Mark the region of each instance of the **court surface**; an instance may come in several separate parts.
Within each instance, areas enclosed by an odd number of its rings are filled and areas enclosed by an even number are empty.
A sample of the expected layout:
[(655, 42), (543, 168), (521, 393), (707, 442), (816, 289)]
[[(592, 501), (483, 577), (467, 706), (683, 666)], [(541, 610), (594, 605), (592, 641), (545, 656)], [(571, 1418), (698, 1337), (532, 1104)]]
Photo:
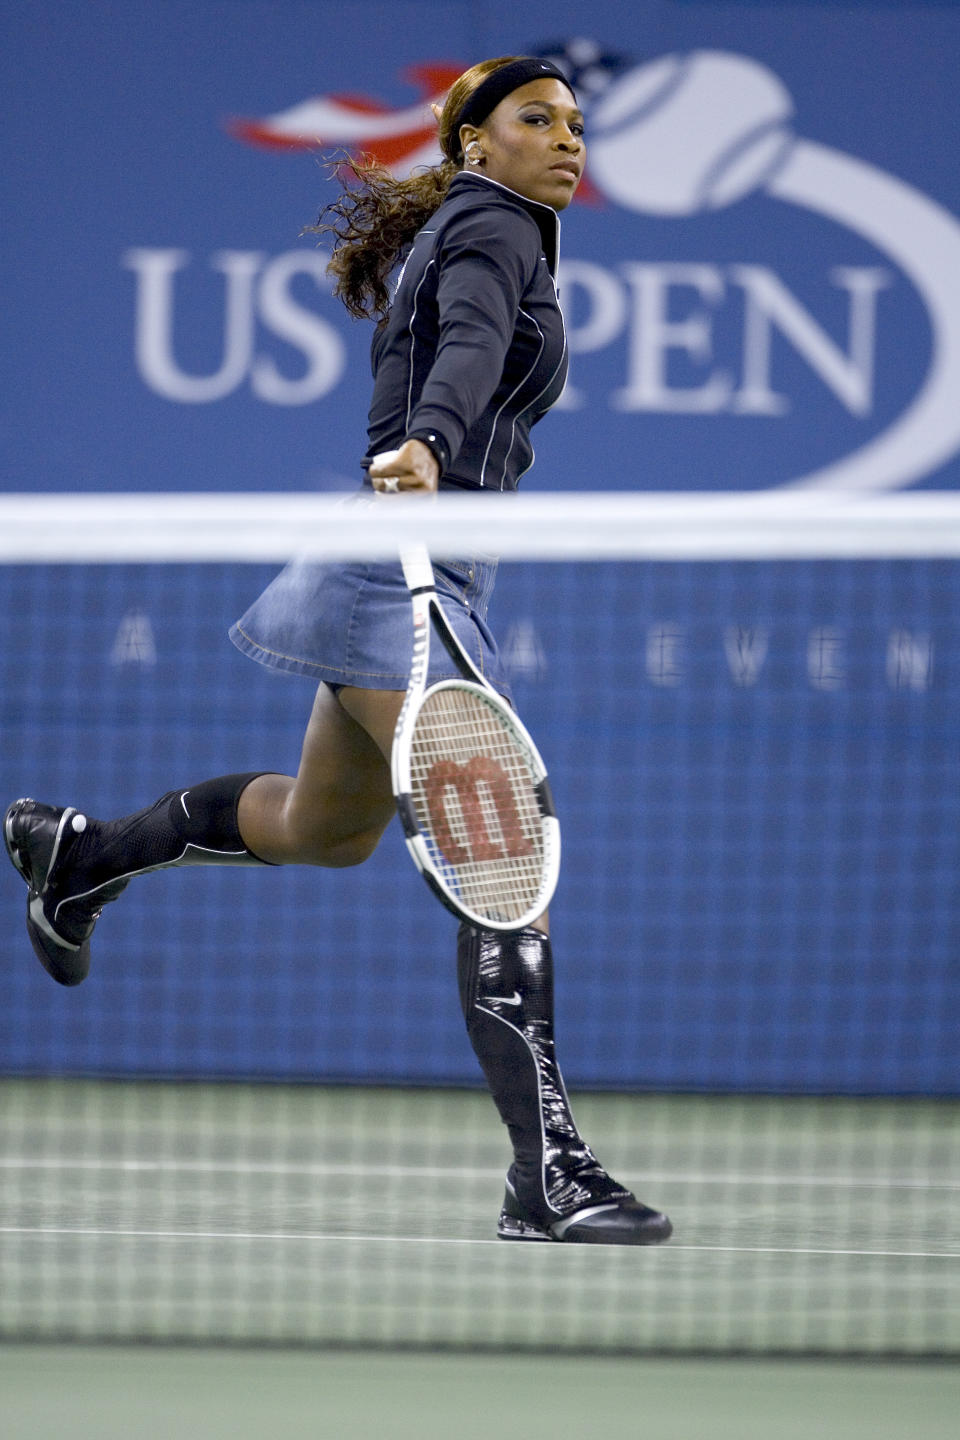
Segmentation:
[(587, 1440), (612, 1435), (648, 1440), (898, 1440), (955, 1440), (960, 1403), (960, 1372), (943, 1364), (676, 1358), (668, 1360), (414, 1354), (281, 1352), (36, 1345), (0, 1348), (4, 1440), (193, 1440), (373, 1440)]
[[(446, 1349), (577, 1356), (729, 1353), (960, 1356), (960, 1105), (926, 1100), (591, 1095), (573, 1097), (579, 1124), (611, 1170), (673, 1216), (676, 1237), (657, 1249), (504, 1244), (493, 1237), (508, 1154), (505, 1133), (482, 1092), (43, 1080), (0, 1081), (0, 1337), (7, 1341), (212, 1342), (224, 1345)], [(406, 1360), (396, 1374), (430, 1372), (427, 1356)], [(340, 1357), (338, 1365), (388, 1365), (387, 1359)], [(36, 1364), (40, 1351), (26, 1349), (23, 1363)]]

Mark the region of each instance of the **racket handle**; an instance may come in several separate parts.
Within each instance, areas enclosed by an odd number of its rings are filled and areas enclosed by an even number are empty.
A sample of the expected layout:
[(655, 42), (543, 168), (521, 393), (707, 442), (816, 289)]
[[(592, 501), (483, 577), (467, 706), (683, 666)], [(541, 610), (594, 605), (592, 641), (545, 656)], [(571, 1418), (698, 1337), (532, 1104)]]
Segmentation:
[(411, 592), (426, 589), (433, 589), (435, 584), (433, 569), (426, 544), (416, 543), (401, 548), (400, 557), (406, 583)]
[[(421, 542), (414, 542), (401, 548), (400, 557), (408, 589), (412, 592), (419, 590), (434, 588), (434, 574), (427, 547)], [(379, 453), (373, 457), (375, 464), (388, 464), (393, 462), (398, 454), (398, 449)]]

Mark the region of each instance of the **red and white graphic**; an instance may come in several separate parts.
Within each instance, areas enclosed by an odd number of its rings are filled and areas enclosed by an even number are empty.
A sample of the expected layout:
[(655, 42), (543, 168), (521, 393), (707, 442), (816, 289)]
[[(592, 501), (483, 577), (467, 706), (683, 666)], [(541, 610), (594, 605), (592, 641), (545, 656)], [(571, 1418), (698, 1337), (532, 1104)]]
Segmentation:
[(372, 156), (382, 165), (406, 174), (415, 166), (437, 164), (441, 157), (437, 139), (437, 125), (430, 105), (443, 103), (450, 86), (465, 67), (459, 64), (427, 63), (410, 67), (402, 76), (420, 89), (421, 99), (399, 110), (371, 97), (352, 94), (335, 94), (312, 97), (276, 114), (256, 119), (235, 119), (227, 127), (236, 138), (259, 146), (282, 149), (343, 149), (354, 155), (362, 153)]

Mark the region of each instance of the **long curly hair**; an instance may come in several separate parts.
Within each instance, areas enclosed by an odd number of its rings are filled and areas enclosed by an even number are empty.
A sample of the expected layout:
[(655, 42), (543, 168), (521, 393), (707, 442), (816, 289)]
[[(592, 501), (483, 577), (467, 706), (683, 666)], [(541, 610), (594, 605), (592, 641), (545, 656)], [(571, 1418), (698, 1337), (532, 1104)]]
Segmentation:
[(315, 225), (306, 228), (309, 233), (334, 236), (333, 253), (327, 270), (335, 279), (334, 293), (354, 317), (382, 319), (390, 308), (389, 278), (407, 246), (443, 201), (454, 175), (463, 167), (464, 157), (455, 123), (469, 97), (490, 74), (518, 58), (509, 56), (483, 61), (467, 70), (453, 83), (447, 95), (439, 121), (439, 141), (445, 159), (436, 167), (424, 167), (406, 179), (398, 179), (369, 155), (332, 163), (343, 190), (337, 199), (324, 207)]

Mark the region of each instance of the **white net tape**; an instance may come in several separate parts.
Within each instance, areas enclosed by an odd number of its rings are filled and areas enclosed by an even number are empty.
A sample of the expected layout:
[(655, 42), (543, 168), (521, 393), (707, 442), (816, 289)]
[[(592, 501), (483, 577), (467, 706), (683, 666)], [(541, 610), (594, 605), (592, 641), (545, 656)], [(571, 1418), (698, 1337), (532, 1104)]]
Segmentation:
[(850, 497), (820, 492), (778, 491), (751, 493), (533, 493), (510, 497), (442, 495), (437, 502), (401, 497), (365, 498), (287, 492), (232, 494), (10, 494), (0, 497), (0, 563), (285, 561), (292, 556), (394, 558), (400, 546), (423, 541), (434, 554), (463, 554), (463, 538), (469, 535), (468, 551), (524, 559), (684, 559), (960, 557), (960, 493), (936, 492)]

